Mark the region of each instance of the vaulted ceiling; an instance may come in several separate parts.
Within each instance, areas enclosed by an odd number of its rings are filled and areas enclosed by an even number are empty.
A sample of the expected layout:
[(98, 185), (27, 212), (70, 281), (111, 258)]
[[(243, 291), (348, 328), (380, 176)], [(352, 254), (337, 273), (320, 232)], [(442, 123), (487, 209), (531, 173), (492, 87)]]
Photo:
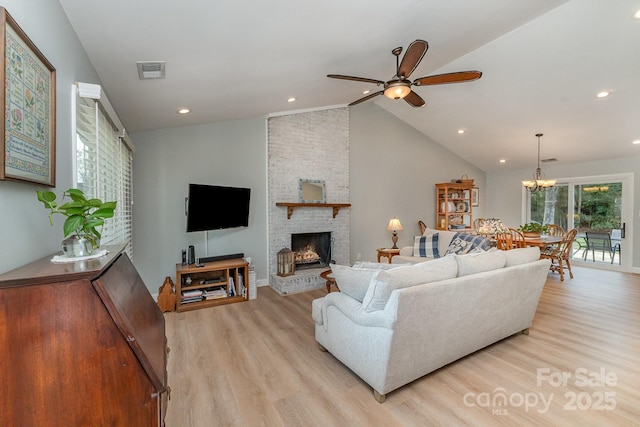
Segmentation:
[[(411, 78), (464, 70), (481, 70), (484, 76), (475, 82), (414, 88), (427, 101), (425, 106), (416, 110), (403, 101), (379, 96), (370, 100), (485, 171), (535, 167), (537, 150), (535, 134), (543, 132), (541, 158), (556, 158), (560, 164), (640, 155), (640, 146), (631, 143), (640, 139), (640, 19), (634, 19), (640, 0), (447, 0), (363, 0), (308, 2), (297, 0), (248, 1), (226, 0), (185, 0), (177, 3), (164, 0), (59, 0), (94, 66), (106, 92), (129, 133), (178, 126), (225, 121), (283, 112), (345, 105), (363, 96), (364, 89), (379, 90), (374, 84), (330, 79), (326, 74), (345, 74), (387, 81), (393, 77), (396, 65), (391, 50), (420, 38), (429, 42), (429, 49)], [(136, 61), (166, 61), (165, 79), (139, 80)], [(192, 109), (188, 115), (176, 114), (180, 106)], [(603, 89), (611, 93), (607, 98), (595, 97)]]

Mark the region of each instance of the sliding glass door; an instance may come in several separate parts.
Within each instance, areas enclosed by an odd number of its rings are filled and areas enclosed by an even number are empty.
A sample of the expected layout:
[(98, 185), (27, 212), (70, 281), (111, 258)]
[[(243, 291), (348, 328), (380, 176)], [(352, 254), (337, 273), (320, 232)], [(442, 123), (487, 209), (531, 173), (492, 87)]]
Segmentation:
[(627, 227), (632, 202), (631, 179), (630, 175), (575, 178), (558, 181), (555, 187), (542, 192), (526, 193), (527, 201), (527, 222), (534, 221), (544, 224), (558, 224), (566, 231), (576, 227), (577, 235), (573, 249), (572, 262), (601, 268), (626, 269), (630, 268), (631, 253), (630, 233)]

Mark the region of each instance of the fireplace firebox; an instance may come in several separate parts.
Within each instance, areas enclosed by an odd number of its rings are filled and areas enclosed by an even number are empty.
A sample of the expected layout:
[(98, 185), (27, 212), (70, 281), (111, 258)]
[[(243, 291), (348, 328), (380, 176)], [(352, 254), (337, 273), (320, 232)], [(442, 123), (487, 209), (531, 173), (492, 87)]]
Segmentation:
[(300, 233), (291, 235), (291, 247), (294, 254), (294, 261), (296, 270), (311, 268), (318, 268), (328, 266), (331, 258), (331, 232), (319, 232), (315, 233)]

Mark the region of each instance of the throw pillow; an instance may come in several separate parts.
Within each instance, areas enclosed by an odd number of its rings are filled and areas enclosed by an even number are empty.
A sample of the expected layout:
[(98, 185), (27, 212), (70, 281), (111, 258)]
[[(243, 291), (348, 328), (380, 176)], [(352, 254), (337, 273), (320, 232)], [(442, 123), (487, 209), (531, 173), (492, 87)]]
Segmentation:
[(367, 313), (384, 309), (389, 298), (394, 290), (452, 278), (455, 278), (457, 273), (457, 264), (453, 257), (447, 257), (390, 270), (382, 271), (373, 277), (362, 302), (364, 308)]
[(454, 256), (458, 264), (458, 277), (504, 268), (506, 260), (505, 251), (492, 251), (488, 252), (469, 253), (465, 255), (456, 255)]
[(414, 241), (414, 249), (413, 256), (425, 257), (434, 258), (439, 258), (438, 247), (438, 233), (433, 234), (425, 236), (415, 236)]
[(454, 254), (460, 255), (468, 253), (472, 247), (472, 243), (464, 240), (459, 237), (455, 237), (451, 242), (444, 256)]
[(356, 268), (334, 264), (331, 264), (330, 266), (337, 285), (341, 292), (355, 299), (360, 302), (362, 302), (372, 277), (380, 271), (380, 269)]

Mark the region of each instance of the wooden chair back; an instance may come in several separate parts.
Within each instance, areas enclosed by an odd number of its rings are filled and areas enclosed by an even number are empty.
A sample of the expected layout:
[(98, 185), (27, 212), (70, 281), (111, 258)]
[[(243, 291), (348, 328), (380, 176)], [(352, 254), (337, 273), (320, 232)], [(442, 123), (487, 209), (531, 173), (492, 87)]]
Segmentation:
[(497, 249), (502, 250), (509, 250), (518, 248), (522, 248), (526, 247), (526, 242), (523, 234), (519, 231), (510, 227), (508, 232), (501, 232), (496, 234)]
[(549, 224), (547, 234), (550, 236), (564, 236), (565, 232), (563, 228), (559, 225), (555, 224)]
[(419, 220), (418, 223), (419, 228), (421, 236), (422, 234), (423, 236), (425, 229), (426, 231), (427, 226), (426, 225), (423, 221)]

